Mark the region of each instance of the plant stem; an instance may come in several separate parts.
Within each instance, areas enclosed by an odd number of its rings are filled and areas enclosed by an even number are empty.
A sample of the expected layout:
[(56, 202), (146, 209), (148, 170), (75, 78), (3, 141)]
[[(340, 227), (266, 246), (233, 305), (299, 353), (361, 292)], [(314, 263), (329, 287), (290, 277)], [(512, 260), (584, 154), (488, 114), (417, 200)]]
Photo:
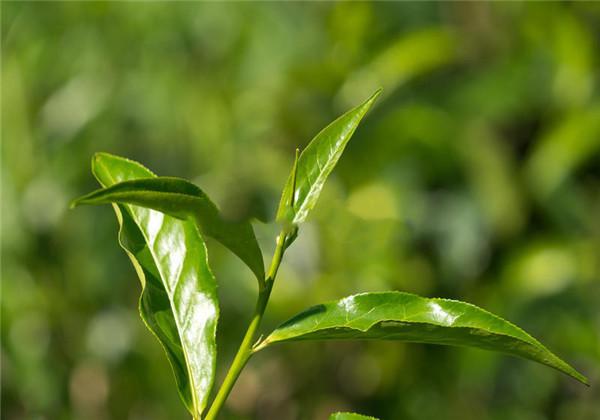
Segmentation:
[(225, 378), (204, 420), (215, 420), (239, 376), (241, 372), (252, 355), (252, 347), (255, 335), (259, 327), (269, 299), (276, 275), (284, 254), (287, 236), (283, 231), (277, 238), (277, 245), (271, 263), (264, 286), (260, 288), (255, 310), (246, 332)]

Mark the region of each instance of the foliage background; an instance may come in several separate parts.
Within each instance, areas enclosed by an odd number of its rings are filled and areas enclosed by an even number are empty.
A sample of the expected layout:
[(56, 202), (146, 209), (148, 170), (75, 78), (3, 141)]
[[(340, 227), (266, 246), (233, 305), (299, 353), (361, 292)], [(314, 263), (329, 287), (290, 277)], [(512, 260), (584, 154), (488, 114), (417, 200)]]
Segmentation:
[[(67, 210), (68, 200), (96, 187), (88, 166), (94, 151), (108, 151), (141, 161), (159, 174), (192, 178), (232, 217), (251, 216), (270, 223), (296, 147), (305, 145), (322, 126), (380, 86), (386, 91), (355, 136), (283, 266), (265, 321), (265, 332), (307, 305), (362, 291), (397, 290), (468, 300), (521, 325), (592, 378), (590, 390), (543, 366), (481, 351), (394, 343), (308, 343), (271, 348), (253, 359), (235, 387), (223, 419), (322, 419), (335, 410), (354, 410), (388, 419), (600, 419), (599, 363), (600, 359), (600, 110), (599, 79), (600, 5), (592, 3), (199, 3), (2, 3), (2, 417), (8, 419), (185, 419), (166, 359), (135, 313), (139, 287), (134, 271), (116, 241), (116, 223), (109, 207)], [(256, 286), (248, 269), (211, 241), (212, 265), (219, 281), (222, 307), (219, 365), (222, 378), (253, 306)], [(265, 249), (272, 250), (275, 226), (258, 222), (255, 228)]]

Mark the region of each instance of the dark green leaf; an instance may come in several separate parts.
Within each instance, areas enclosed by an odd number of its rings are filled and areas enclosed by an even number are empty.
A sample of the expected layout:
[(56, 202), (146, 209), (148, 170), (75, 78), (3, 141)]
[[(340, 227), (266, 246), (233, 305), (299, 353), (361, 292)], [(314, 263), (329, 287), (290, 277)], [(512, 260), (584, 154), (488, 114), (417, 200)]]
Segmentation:
[(228, 221), (222, 218), (216, 206), (199, 187), (183, 179), (168, 177), (154, 177), (121, 182), (88, 194), (74, 201), (72, 205), (89, 204), (102, 204), (111, 203), (132, 204), (157, 210), (172, 216), (183, 219), (190, 217), (197, 223), (202, 233), (215, 239), (220, 242), (234, 253), (247, 264), (261, 282), (264, 278), (264, 267), (262, 255), (251, 225), (248, 221), (238, 222)]
[(378, 90), (362, 104), (349, 111), (334, 121), (320, 132), (316, 136), (303, 151), (297, 160), (284, 188), (277, 213), (277, 219), (282, 222), (296, 224), (303, 222), (316, 203), (327, 178), (337, 163), (358, 125), (382, 90)]
[(258, 346), (257, 350), (273, 343), (298, 340), (341, 339), (377, 339), (475, 347), (507, 353), (536, 361), (561, 371), (587, 385), (587, 379), (520, 328), (480, 308), (464, 302), (441, 299), (429, 299), (403, 292), (380, 292), (359, 294), (337, 301), (315, 306), (291, 319), (278, 328)]
[(329, 420), (379, 420), (374, 417), (359, 414), (346, 412), (337, 412), (339, 413), (334, 413), (330, 416)]
[[(214, 379), (216, 359), (216, 347), (215, 338), (219, 308), (216, 292), (216, 283), (208, 264), (205, 244), (193, 221), (181, 220), (156, 211), (133, 205), (113, 204), (120, 225), (119, 240), (134, 265), (142, 283), (142, 292), (139, 303), (140, 314), (146, 325), (162, 344), (174, 372), (179, 393), (186, 406), (194, 418), (199, 418), (206, 404)], [(92, 166), (93, 173), (103, 187), (107, 187), (123, 181), (154, 176), (150, 171), (138, 163), (122, 158), (102, 153), (94, 156)]]

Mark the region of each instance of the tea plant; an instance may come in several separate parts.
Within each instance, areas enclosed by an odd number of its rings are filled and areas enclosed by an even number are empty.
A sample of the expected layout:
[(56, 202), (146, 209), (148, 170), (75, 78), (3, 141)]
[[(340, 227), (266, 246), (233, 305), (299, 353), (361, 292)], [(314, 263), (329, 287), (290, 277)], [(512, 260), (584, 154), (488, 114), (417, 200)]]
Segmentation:
[[(260, 325), (285, 252), (298, 235), (300, 224), (305, 221), (317, 201), (324, 184), (358, 125), (379, 95), (379, 90), (363, 103), (340, 117), (320, 132), (296, 158), (282, 193), (276, 218), (281, 227), (270, 266), (265, 273), (261, 251), (249, 221), (233, 222), (222, 217), (217, 207), (199, 187), (183, 179), (157, 176), (139, 163), (106, 153), (97, 153), (92, 159), (92, 171), (102, 188), (73, 201), (73, 205), (112, 203), (119, 225), (119, 243), (131, 260), (141, 281), (142, 291), (139, 301), (139, 310), (142, 320), (163, 346), (173, 370), (180, 397), (194, 419), (200, 419), (205, 411), (214, 380), (217, 354), (215, 340), (219, 310), (215, 278), (211, 272), (203, 235), (214, 238), (240, 258), (255, 275), (258, 285), (257, 303), (249, 325), (227, 374), (204, 418), (210, 420), (217, 417), (238, 377), (252, 355), (276, 343), (303, 340), (390, 340), (474, 347), (516, 355), (550, 366), (587, 385), (586, 378), (521, 329), (501, 318), (471, 304), (453, 300), (420, 297), (409, 293), (390, 291), (357, 294), (314, 306), (295, 316), (270, 333), (257, 339)], [(336, 413), (330, 418), (339, 420), (366, 417), (348, 413)]]

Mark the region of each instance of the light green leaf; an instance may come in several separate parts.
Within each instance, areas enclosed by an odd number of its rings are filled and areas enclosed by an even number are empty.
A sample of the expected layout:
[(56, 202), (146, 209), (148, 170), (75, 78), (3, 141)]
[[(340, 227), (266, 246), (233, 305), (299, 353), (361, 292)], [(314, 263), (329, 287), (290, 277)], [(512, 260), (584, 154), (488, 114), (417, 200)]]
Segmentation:
[(354, 413), (344, 412), (340, 412), (336, 413), (332, 413), (328, 420), (378, 420), (377, 418)]
[[(120, 225), (119, 242), (130, 258), (140, 278), (142, 290), (139, 302), (140, 314), (146, 325), (162, 344), (174, 373), (179, 393), (186, 406), (195, 419), (199, 419), (204, 408), (214, 380), (216, 357), (216, 346), (215, 337), (219, 310), (214, 277), (209, 268), (205, 244), (193, 221), (177, 219), (160, 212), (133, 205), (113, 205)], [(138, 163), (112, 155), (103, 153), (93, 156), (92, 171), (102, 186), (106, 187), (124, 181), (155, 176), (150, 171)]]
[(353, 295), (340, 300), (315, 306), (289, 320), (274, 331), (258, 346), (255, 351), (273, 343), (298, 340), (343, 339), (376, 339), (474, 347), (501, 352), (529, 359), (554, 368), (576, 379), (584, 384), (588, 384), (587, 379), (524, 331), (505, 320), (471, 304), (453, 300), (424, 298), (412, 294), (399, 292), (380, 292)]
[(380, 89), (362, 104), (349, 111), (334, 121), (320, 132), (316, 136), (303, 151), (295, 162), (294, 167), (284, 187), (277, 214), (278, 221), (295, 225), (304, 221), (316, 203), (327, 178), (337, 163), (358, 125), (381, 92)]
[(247, 221), (236, 222), (223, 219), (215, 205), (199, 187), (183, 179), (170, 177), (156, 177), (152, 174), (152, 178), (139, 179), (121, 182), (93, 192), (79, 198), (73, 202), (72, 206), (84, 204), (102, 204), (111, 203), (132, 204), (153, 209), (181, 219), (191, 218), (196, 222), (202, 233), (217, 240), (239, 257), (254, 272), (260, 283), (264, 278), (264, 267), (263, 258), (251, 224)]

